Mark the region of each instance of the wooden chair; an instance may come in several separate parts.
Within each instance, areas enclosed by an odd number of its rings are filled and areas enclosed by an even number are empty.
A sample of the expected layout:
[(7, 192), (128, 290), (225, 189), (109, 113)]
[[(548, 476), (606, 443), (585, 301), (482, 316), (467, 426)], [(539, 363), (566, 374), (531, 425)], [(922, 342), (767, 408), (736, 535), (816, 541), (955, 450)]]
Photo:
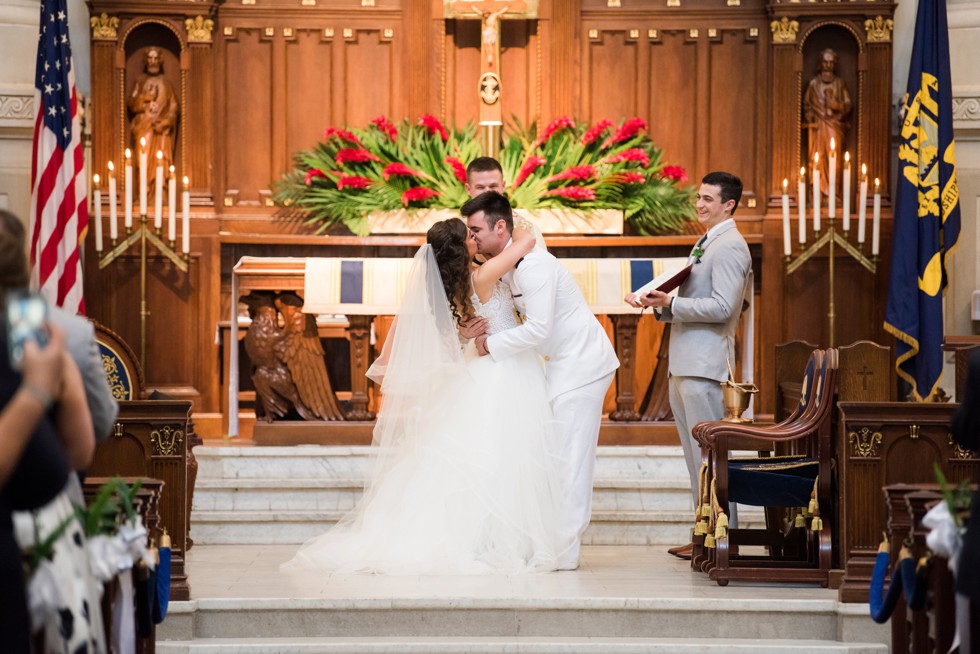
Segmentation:
[[(696, 511), (693, 543), (692, 568), (707, 571), (714, 564), (714, 537), (716, 509), (712, 508), (711, 486), (715, 461), (713, 449), (702, 447), (702, 461), (698, 492), (699, 503)], [(801, 381), (795, 382), (796, 393), (788, 415), (770, 429), (783, 429), (801, 420), (811, 420), (817, 405), (817, 376), (822, 374), (825, 356), (824, 350), (810, 349), (809, 359), (800, 359), (797, 375), (800, 367), (805, 368)], [(767, 508), (766, 515), (767, 528), (771, 530), (781, 530), (785, 512)], [(775, 453), (754, 446), (760, 457), (764, 456), (793, 454), (789, 446), (777, 446)], [(696, 425), (694, 431), (702, 434), (707, 426), (717, 423), (700, 423), (706, 426)], [(794, 341), (791, 345), (795, 354), (799, 354), (797, 345), (804, 341)], [(772, 538), (769, 545), (775, 548), (779, 546), (778, 539)]]
[[(723, 422), (700, 423), (692, 432), (701, 445), (705, 464), (703, 485), (709, 489), (710, 508), (705, 547), (714, 539), (714, 553), (702, 562), (702, 568), (721, 586), (732, 580), (814, 582), (827, 586), (832, 560), (833, 503), (832, 490), (833, 467), (831, 417), (837, 385), (838, 356), (835, 349), (814, 352), (811, 385), (809, 367), (800, 404), (789, 419), (769, 427)], [(768, 520), (765, 529), (728, 529), (729, 502), (767, 507), (767, 514), (788, 514), (794, 519)], [(736, 554), (732, 550), (745, 546), (765, 546), (766, 555)], [(732, 451), (755, 450), (761, 455), (753, 457), (731, 457)]]

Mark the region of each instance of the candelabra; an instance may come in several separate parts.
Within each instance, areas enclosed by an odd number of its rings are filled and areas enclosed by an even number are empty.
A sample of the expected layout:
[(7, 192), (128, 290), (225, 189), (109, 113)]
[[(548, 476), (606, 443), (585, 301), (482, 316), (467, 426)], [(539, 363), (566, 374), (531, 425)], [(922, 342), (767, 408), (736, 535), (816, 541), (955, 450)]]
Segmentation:
[(126, 227), (126, 237), (120, 242), (111, 241), (110, 249), (104, 254), (99, 254), (99, 270), (103, 269), (128, 251), (133, 244), (139, 242), (140, 258), (140, 363), (146, 369), (146, 322), (149, 314), (146, 301), (147, 251), (147, 243), (151, 244), (180, 270), (187, 273), (190, 262), (190, 253), (185, 251), (182, 255), (177, 252), (175, 241), (166, 242), (160, 237), (162, 228), (151, 228), (148, 224), (148, 218), (146, 212), (140, 212), (138, 228)]
[(802, 242), (799, 246), (800, 252), (794, 257), (788, 253), (785, 258), (787, 276), (792, 274), (824, 248), (828, 245), (828, 273), (829, 295), (828, 307), (829, 347), (835, 347), (835, 250), (838, 245), (850, 256), (871, 273), (876, 275), (878, 256), (874, 253), (870, 258), (865, 256), (861, 249), (863, 242), (857, 248), (849, 242), (849, 231), (837, 232), (836, 223), (834, 217), (828, 217), (826, 232), (807, 248)]

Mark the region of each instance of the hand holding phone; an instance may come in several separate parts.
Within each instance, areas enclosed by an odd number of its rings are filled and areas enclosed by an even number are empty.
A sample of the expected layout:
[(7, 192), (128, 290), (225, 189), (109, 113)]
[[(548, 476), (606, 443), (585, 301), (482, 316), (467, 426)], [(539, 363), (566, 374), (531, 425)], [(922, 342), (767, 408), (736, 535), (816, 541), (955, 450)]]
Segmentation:
[(9, 293), (6, 298), (6, 310), (8, 346), (8, 352), (11, 366), (16, 370), (20, 370), (24, 360), (25, 345), (29, 342), (35, 343), (37, 347), (43, 349), (48, 343), (50, 335), (47, 325), (48, 306), (44, 299), (39, 296), (20, 293)]

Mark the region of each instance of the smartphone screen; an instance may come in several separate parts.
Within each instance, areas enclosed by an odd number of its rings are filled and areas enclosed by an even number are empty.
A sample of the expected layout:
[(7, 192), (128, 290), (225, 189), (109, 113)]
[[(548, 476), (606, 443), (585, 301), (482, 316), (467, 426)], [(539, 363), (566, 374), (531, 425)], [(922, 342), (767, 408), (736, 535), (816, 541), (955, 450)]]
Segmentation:
[(47, 344), (49, 335), (45, 324), (47, 319), (48, 308), (46, 303), (40, 296), (20, 294), (9, 294), (6, 301), (8, 348), (11, 366), (19, 371), (23, 359), (25, 343), (33, 339), (41, 348)]

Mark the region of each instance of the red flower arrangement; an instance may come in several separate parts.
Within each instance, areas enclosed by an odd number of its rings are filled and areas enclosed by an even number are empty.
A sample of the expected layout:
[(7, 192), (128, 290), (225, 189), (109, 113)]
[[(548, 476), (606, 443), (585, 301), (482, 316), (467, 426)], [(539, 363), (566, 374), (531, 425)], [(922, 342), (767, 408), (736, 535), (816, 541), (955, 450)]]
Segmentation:
[(365, 189), (369, 187), (371, 183), (371, 180), (365, 177), (359, 176), (353, 176), (341, 175), (336, 185), (338, 190), (342, 190), (346, 188), (351, 189)]
[(575, 121), (569, 116), (563, 116), (552, 121), (542, 132), (535, 141), (534, 147), (537, 147), (546, 142), (557, 132), (562, 129), (575, 127)]
[(609, 128), (613, 124), (611, 120), (601, 120), (586, 131), (581, 140), (582, 145), (587, 146), (591, 144)]
[(354, 134), (347, 130), (331, 126), (326, 129), (324, 133), (324, 140), (328, 141), (335, 136), (350, 143), (354, 143), (363, 147), (361, 142)]
[(311, 186), (313, 179), (318, 178), (327, 178), (326, 174), (321, 169), (317, 168), (312, 168), (306, 173), (305, 178), (305, 186)]
[(337, 152), (334, 158), (336, 163), (339, 165), (346, 163), (365, 163), (369, 161), (380, 161), (379, 157), (368, 151), (363, 149), (346, 148)]
[(686, 172), (683, 167), (677, 166), (664, 166), (660, 172), (661, 177), (664, 179), (670, 179), (676, 182), (681, 183), (686, 182), (688, 179)]
[(514, 183), (513, 188), (519, 187), (535, 169), (546, 163), (546, 158), (539, 156), (530, 156), (522, 167)]
[(615, 174), (610, 177), (610, 180), (618, 184), (638, 184), (646, 182), (646, 178), (643, 174), (636, 172), (630, 171)]
[(594, 189), (590, 188), (575, 186), (568, 186), (547, 191), (546, 195), (558, 196), (575, 201), (594, 201), (596, 197)]
[(439, 195), (440, 194), (431, 188), (423, 187), (414, 187), (407, 190), (402, 194), (401, 199), (403, 205), (408, 206), (411, 202), (422, 201)]
[(398, 176), (417, 177), (423, 174), (422, 173), (403, 164), (398, 162), (393, 162), (384, 168), (382, 175), (387, 182), (392, 176)]
[(370, 124), (374, 125), (377, 129), (388, 136), (389, 140), (393, 141), (397, 138), (398, 131), (396, 126), (388, 120), (385, 116), (382, 115), (370, 120)]
[(624, 122), (613, 135), (606, 139), (602, 146), (605, 147), (628, 140), (634, 137), (641, 129), (646, 131), (647, 127), (646, 121), (640, 118), (633, 118)]
[(448, 141), (449, 137), (448, 131), (446, 128), (438, 119), (431, 115), (426, 114), (420, 117), (418, 124), (426, 127), (430, 136), (438, 132), (443, 142)]
[(562, 180), (570, 180), (587, 181), (596, 178), (596, 169), (592, 166), (586, 164), (569, 168), (547, 179), (547, 182), (552, 182)]
[(467, 184), (467, 179), (466, 168), (460, 160), (455, 157), (449, 156), (444, 159), (452, 168), (454, 174), (461, 184)]
[(630, 148), (603, 160), (604, 163), (633, 162), (639, 162), (644, 168), (650, 164), (649, 155), (645, 150), (638, 148)]

